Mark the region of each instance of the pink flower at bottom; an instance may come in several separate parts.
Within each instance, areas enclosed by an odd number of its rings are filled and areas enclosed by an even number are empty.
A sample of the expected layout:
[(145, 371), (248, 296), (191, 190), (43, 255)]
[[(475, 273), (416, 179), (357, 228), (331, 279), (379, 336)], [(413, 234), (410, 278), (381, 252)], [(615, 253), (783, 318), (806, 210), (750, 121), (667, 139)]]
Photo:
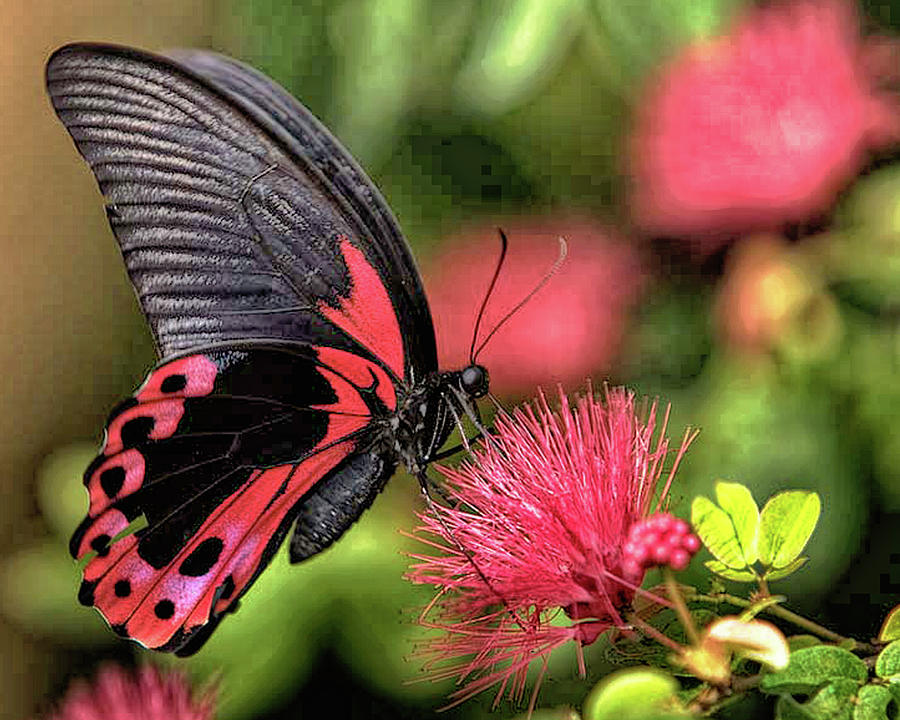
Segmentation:
[[(407, 576), (414, 582), (435, 585), (439, 593), (421, 618), (422, 625), (442, 631), (422, 649), (432, 678), (456, 678), (463, 686), (451, 697), (459, 702), (499, 682), (496, 702), (505, 692), (517, 700), (523, 695), (528, 665), (570, 640), (586, 646), (608, 629), (623, 624), (623, 616), (644, 576), (625, 571), (623, 552), (631, 525), (649, 514), (670, 447), (665, 433), (668, 410), (657, 433), (657, 403), (637, 412), (634, 394), (617, 387), (596, 398), (591, 392), (577, 399), (573, 408), (560, 390), (560, 410), (551, 410), (544, 396), (496, 419), (494, 433), (457, 469), (442, 468), (451, 505), (435, 507), (436, 514), (424, 513), (414, 536), (440, 553), (412, 555), (417, 561)], [(654, 508), (663, 506), (676, 469), (694, 434), (686, 431)], [(552, 622), (565, 615), (569, 623)]]
[(181, 673), (173, 672), (164, 674), (152, 666), (145, 666), (132, 673), (114, 665), (108, 665), (102, 668), (92, 683), (80, 680), (74, 682), (56, 711), (50, 714), (46, 720), (212, 720), (214, 713), (213, 695), (207, 694), (197, 699), (192, 696), (190, 684)]
[(868, 162), (870, 151), (897, 142), (900, 132), (900, 106), (884, 85), (895, 82), (897, 41), (861, 36), (857, 11), (848, 0), (794, 0), (751, 9), (727, 36), (690, 46), (670, 63), (642, 97), (632, 138), (633, 206), (636, 222), (649, 232), (705, 238), (702, 249), (709, 251), (730, 235), (812, 220), (829, 210), (838, 194)]

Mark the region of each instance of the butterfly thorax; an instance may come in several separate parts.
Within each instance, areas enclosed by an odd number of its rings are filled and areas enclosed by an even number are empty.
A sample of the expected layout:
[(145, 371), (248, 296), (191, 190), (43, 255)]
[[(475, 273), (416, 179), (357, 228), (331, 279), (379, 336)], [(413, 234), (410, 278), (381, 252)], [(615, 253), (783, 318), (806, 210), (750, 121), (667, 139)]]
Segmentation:
[[(483, 395), (482, 386), (486, 389), (487, 378), (486, 371), (478, 366), (471, 366), (459, 371), (439, 372), (432, 373), (400, 400), (397, 411), (389, 420), (390, 434), (394, 452), (412, 475), (420, 474), (445, 442), (456, 424), (465, 416), (478, 417), (478, 412), (474, 400)], [(476, 387), (471, 382), (473, 367), (483, 374), (483, 382)]]

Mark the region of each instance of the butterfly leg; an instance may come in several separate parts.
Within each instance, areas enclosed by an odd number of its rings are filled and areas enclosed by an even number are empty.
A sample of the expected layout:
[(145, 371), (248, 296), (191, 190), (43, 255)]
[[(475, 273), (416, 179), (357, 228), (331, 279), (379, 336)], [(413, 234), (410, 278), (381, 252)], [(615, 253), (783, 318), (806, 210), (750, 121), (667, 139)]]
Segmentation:
[[(470, 449), (471, 444), (481, 439), (486, 436), (481, 431), (471, 437), (465, 438), (465, 442), (457, 444), (430, 457), (429, 462), (441, 461), (462, 451)], [(492, 426), (487, 428), (488, 433), (492, 432), (493, 428)]]

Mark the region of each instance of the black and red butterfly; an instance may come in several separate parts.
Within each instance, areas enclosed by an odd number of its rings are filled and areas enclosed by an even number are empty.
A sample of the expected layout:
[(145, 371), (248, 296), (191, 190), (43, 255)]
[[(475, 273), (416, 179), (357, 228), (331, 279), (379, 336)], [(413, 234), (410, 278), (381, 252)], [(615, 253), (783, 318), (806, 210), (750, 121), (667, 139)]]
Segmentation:
[(459, 372), (439, 372), (431, 315), (410, 250), (382, 197), (348, 153), (302, 105), (265, 76), (231, 59), (194, 50), (164, 57), (114, 45), (76, 44), (56, 50), (46, 66), (47, 87), (53, 106), (96, 176), (116, 238), (161, 359), (139, 390), (110, 414), (102, 449), (83, 477), (91, 500), (88, 515), (71, 538), (72, 556), (86, 561), (79, 600), (97, 607), (115, 631), (150, 648), (188, 654), (198, 649), (271, 559), (293, 525), (289, 558), (296, 563), (328, 547), (357, 519), (401, 462), (424, 483), (426, 469), (461, 416), (478, 417), (474, 401), (487, 393), (487, 372), (474, 362)]

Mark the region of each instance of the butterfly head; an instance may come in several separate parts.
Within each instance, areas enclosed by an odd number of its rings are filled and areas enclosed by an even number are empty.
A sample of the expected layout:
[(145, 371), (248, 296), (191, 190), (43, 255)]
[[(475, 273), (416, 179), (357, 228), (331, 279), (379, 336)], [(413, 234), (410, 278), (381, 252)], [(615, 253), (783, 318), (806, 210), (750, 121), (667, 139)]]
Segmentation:
[(459, 375), (460, 388), (472, 399), (477, 399), (486, 396), (489, 390), (489, 375), (487, 370), (484, 366), (473, 363), (463, 369)]

